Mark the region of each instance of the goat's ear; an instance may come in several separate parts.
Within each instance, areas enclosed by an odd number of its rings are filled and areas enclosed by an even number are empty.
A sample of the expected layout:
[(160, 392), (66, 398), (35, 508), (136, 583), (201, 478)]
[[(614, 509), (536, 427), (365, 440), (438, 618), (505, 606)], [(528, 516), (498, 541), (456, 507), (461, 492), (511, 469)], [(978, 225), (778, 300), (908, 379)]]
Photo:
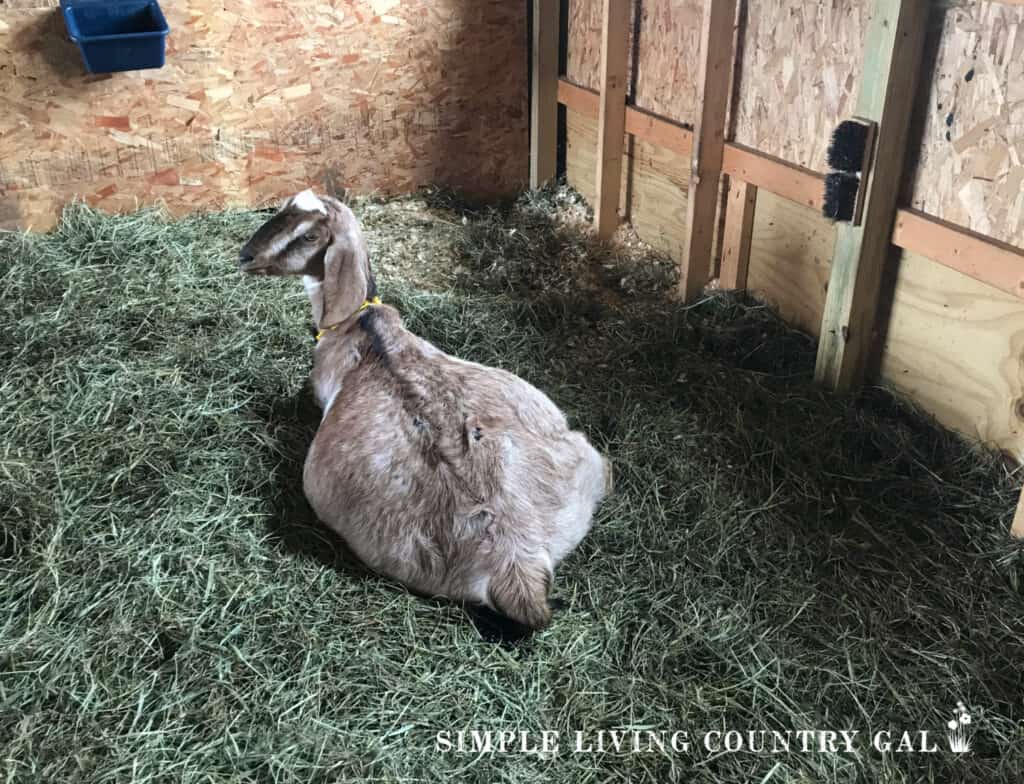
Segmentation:
[(329, 225), (331, 232), (330, 244), (324, 249), (323, 308), (319, 328), (339, 323), (355, 313), (366, 298), (369, 284), (368, 275), (368, 254), (357, 227), (350, 226), (351, 219), (338, 210), (330, 210)]

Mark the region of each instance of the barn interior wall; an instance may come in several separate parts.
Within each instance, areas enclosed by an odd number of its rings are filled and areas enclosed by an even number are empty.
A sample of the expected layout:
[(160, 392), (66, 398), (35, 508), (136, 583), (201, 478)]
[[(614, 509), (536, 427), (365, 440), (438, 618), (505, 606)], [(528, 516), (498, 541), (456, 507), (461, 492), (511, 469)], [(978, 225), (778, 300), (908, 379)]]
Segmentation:
[[(929, 68), (916, 109), (920, 149), (904, 201), (928, 214), (1024, 247), (1024, 7), (977, 1), (934, 16)], [(909, 252), (899, 264), (886, 333), (878, 364), (882, 380), (904, 393), (945, 424), (1024, 460), (1024, 301)], [(731, 131), (738, 142), (815, 171), (825, 171), (825, 152), (833, 126), (851, 113), (856, 94), (870, 4), (862, 0), (833, 0), (829, 3), (751, 0), (744, 4)], [(835, 227), (816, 212), (760, 189), (755, 214), (748, 285), (752, 293), (777, 307), (784, 319), (813, 335), (819, 331), (835, 238)], [(638, 5), (642, 24), (629, 57), (638, 76), (633, 94), (636, 104), (683, 124), (694, 119), (694, 100), (684, 85), (670, 101), (644, 83), (669, 83), (679, 72), (694, 73), (698, 49), (688, 37), (701, 18), (698, 4), (673, 0), (643, 0)], [(644, 239), (675, 257), (684, 245), (688, 159), (629, 140), (623, 186), (623, 212)], [(569, 0), (567, 79), (595, 89), (600, 43), (600, 2)], [(567, 177), (585, 196), (593, 192), (595, 122), (570, 111), (567, 126)], [(662, 30), (666, 40), (653, 52), (646, 51), (643, 34), (646, 28)], [(680, 62), (671, 63), (665, 52), (681, 52)]]
[(162, 200), (175, 212), (267, 203), (311, 184), (329, 190), (401, 192), (431, 183), (452, 186), (480, 196), (507, 194), (522, 186), (528, 175), (526, 5), (493, 0), (376, 0), (265, 2), (261, 0), (196, 0), (162, 3), (171, 29), (164, 69), (87, 76), (77, 49), (67, 38), (56, 0), (3, 0), (0, 4), (0, 184), (0, 228), (48, 228), (68, 201), (77, 198), (115, 212)]

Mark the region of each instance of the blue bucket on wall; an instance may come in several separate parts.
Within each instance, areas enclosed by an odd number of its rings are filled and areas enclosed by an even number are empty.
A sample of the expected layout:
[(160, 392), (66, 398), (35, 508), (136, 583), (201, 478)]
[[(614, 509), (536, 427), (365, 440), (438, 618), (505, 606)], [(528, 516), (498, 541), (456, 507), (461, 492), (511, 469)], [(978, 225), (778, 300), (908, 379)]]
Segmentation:
[(91, 73), (105, 73), (163, 67), (165, 60), (165, 43), (169, 28), (157, 0), (61, 0), (61, 8), (69, 38), (78, 45), (87, 69)]

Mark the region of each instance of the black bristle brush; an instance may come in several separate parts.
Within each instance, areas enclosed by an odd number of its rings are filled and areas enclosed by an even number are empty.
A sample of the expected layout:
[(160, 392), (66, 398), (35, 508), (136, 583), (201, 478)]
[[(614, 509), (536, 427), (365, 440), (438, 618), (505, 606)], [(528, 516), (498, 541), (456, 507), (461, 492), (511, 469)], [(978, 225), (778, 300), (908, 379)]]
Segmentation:
[(851, 221), (854, 216), (860, 181), (857, 175), (841, 172), (834, 172), (827, 175), (825, 179), (825, 191), (822, 212), (825, 217), (838, 221)]
[(833, 132), (827, 155), (828, 165), (834, 170), (844, 172), (854, 173), (862, 171), (864, 164), (871, 128), (870, 124), (855, 119), (841, 122)]
[(873, 157), (873, 149), (877, 125), (870, 121), (855, 118), (841, 122), (833, 132), (827, 155), (829, 166), (836, 171), (826, 176), (823, 214), (832, 220), (852, 222), (856, 226), (860, 223), (864, 205), (865, 193), (863, 185), (867, 180)]

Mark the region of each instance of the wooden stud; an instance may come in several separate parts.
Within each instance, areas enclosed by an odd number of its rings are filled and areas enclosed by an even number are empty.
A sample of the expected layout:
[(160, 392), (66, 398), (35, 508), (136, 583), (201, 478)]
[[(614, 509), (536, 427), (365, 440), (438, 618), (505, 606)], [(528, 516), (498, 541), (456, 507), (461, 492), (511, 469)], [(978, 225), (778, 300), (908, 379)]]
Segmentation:
[(1017, 538), (1024, 539), (1024, 490), (1022, 490), (1011, 529), (1011, 535)]
[(597, 234), (602, 239), (611, 238), (618, 226), (618, 213), (625, 123), (630, 0), (604, 0), (601, 60), (601, 85), (598, 127), (595, 218)]
[(815, 375), (817, 381), (836, 391), (847, 391), (862, 383), (873, 338), (883, 270), (890, 252), (900, 187), (903, 181), (905, 152), (927, 25), (928, 0), (875, 0), (871, 21), (866, 35), (865, 56), (856, 115), (879, 123), (875, 160), (871, 175), (861, 187), (867, 188), (863, 225), (839, 224), (821, 330)]
[[(1024, 250), (906, 208), (899, 208), (891, 240), (899, 248), (918, 254), (1024, 300)], [(741, 180), (790, 201), (817, 210), (823, 205), (824, 175), (730, 141), (725, 145), (722, 172), (734, 180)], [(677, 123), (631, 107), (626, 108), (626, 132), (638, 138), (688, 156), (692, 149), (693, 133)], [(569, 109), (592, 119), (599, 115), (599, 97), (596, 92), (561, 79), (558, 88), (558, 100)]]
[(557, 141), (558, 89), (559, 0), (533, 0), (531, 107), (530, 187), (535, 189), (541, 187), (556, 176)]
[(734, 30), (736, 14), (736, 0), (705, 0), (701, 34), (700, 69), (697, 84), (697, 103), (699, 111), (693, 134), (693, 146), (687, 208), (687, 229), (680, 269), (679, 296), (686, 302), (698, 296), (709, 278), (717, 220), (720, 175), (723, 160), (731, 74), (734, 61)]
[(721, 261), (720, 282), (721, 288), (731, 290), (745, 290), (747, 286), (747, 278), (757, 194), (757, 187), (741, 180), (733, 179), (730, 183), (729, 193), (727, 202)]

